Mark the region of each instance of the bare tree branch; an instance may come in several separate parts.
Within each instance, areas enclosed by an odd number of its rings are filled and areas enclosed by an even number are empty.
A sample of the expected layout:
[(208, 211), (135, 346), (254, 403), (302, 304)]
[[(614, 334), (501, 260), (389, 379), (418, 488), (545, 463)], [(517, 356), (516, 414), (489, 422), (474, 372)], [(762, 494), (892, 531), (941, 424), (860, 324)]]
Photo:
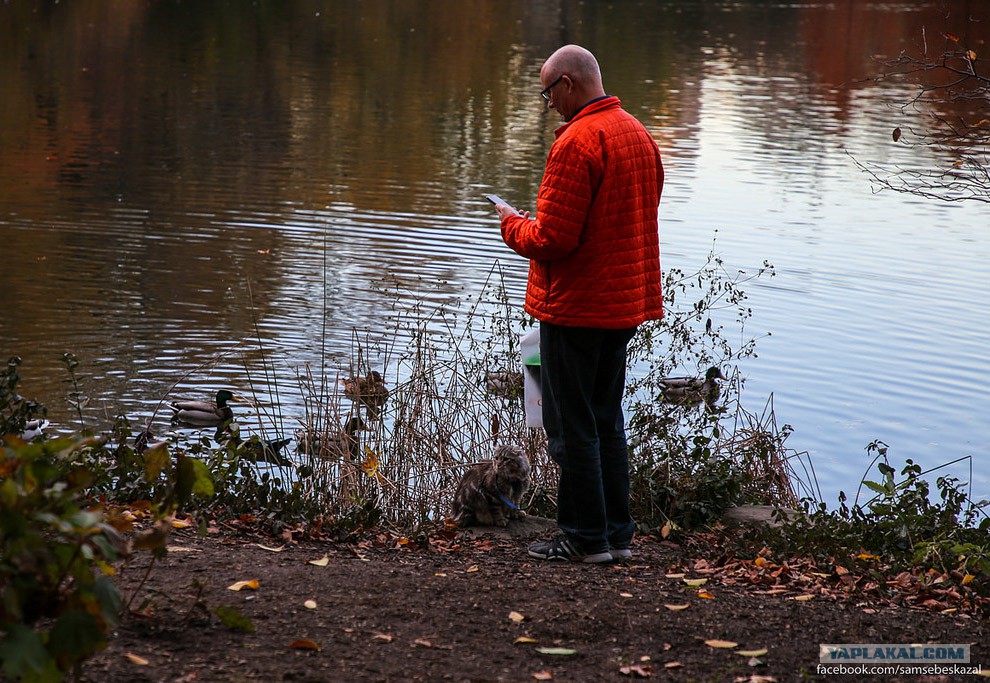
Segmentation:
[(983, 64), (990, 63), (990, 54), (981, 63), (975, 51), (959, 44), (959, 38), (945, 33), (945, 50), (934, 58), (928, 54), (928, 36), (923, 29), (923, 52), (919, 57), (902, 52), (897, 59), (882, 62), (886, 70), (876, 80), (900, 79), (915, 83), (918, 89), (914, 97), (898, 106), (901, 111), (913, 109), (924, 114), (928, 123), (924, 130), (895, 128), (892, 141), (909, 147), (928, 148), (941, 161), (936, 168), (909, 168), (853, 161), (870, 175), (878, 191), (887, 189), (945, 201), (980, 201), (990, 203), (990, 79)]

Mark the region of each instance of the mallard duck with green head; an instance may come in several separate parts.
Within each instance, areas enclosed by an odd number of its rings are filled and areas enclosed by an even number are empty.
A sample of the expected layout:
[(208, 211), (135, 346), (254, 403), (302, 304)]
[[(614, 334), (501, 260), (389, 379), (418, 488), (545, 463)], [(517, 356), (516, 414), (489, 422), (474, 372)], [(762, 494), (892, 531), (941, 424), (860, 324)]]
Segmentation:
[(191, 400), (181, 400), (172, 402), (170, 406), (173, 412), (172, 420), (194, 426), (217, 426), (233, 419), (233, 410), (228, 406), (228, 402), (237, 400), (232, 392), (225, 389), (216, 391), (215, 402)]
[(675, 405), (692, 406), (704, 403), (709, 410), (713, 409), (720, 393), (719, 380), (727, 380), (718, 366), (713, 366), (706, 371), (704, 378), (698, 377), (666, 377), (660, 379), (661, 394), (664, 401)]

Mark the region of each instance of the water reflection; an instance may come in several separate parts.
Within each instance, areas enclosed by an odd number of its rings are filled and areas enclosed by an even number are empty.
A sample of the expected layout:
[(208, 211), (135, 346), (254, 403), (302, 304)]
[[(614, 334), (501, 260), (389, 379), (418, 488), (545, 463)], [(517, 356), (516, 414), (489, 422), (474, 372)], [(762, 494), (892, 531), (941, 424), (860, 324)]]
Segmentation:
[[(524, 206), (533, 199), (556, 118), (537, 97), (539, 64), (562, 42), (583, 42), (601, 57), (607, 89), (648, 125), (664, 150), (669, 178), (661, 215), (665, 263), (696, 267), (718, 229), (717, 246), (733, 267), (752, 269), (768, 258), (782, 275), (752, 292), (757, 325), (775, 333), (745, 370), (757, 400), (775, 391), (782, 420), (796, 425), (795, 445), (823, 458), (821, 473), (835, 483), (862, 473), (854, 455), (872, 438), (886, 438), (907, 457), (935, 462), (980, 452), (990, 433), (969, 399), (986, 373), (986, 305), (966, 282), (981, 281), (989, 247), (980, 210), (871, 194), (867, 181), (845, 152), (867, 161), (918, 164), (931, 161), (890, 142), (890, 128), (919, 122), (921, 114), (886, 108), (913, 95), (909, 85), (868, 80), (879, 68), (874, 57), (916, 48), (921, 36), (950, 31), (985, 53), (986, 5), (975, 1), (890, 3), (656, 2), (497, 1), (181, 3), (19, 2), (0, 5), (0, 235), (3, 253), (0, 352), (22, 354), (31, 390), (68, 420), (60, 355), (70, 350), (82, 359), (89, 391), (106, 409), (147, 416), (170, 386), (208, 394), (220, 384), (241, 384), (246, 366), (258, 368), (258, 345), (283, 356), (279, 368), (288, 383), (302, 363), (350, 354), (354, 328), (376, 334), (392, 311), (388, 289), (401, 292), (406, 306), (458, 311), (481, 292), (496, 262), (511, 296), (520, 302), (526, 267), (504, 248), (482, 193), (493, 189)], [(923, 406), (921, 373), (946, 378), (937, 406)], [(990, 494), (990, 472), (978, 472)]]

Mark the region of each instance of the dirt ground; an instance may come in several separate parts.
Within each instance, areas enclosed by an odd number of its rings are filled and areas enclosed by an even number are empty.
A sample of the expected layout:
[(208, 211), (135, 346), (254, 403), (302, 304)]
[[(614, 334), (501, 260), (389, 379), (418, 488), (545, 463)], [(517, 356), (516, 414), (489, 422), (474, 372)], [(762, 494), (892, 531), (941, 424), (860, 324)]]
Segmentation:
[[(981, 680), (975, 677), (818, 675), (819, 643), (972, 643), (972, 663), (990, 665), (990, 621), (979, 615), (875, 602), (823, 589), (794, 572), (788, 581), (739, 581), (741, 564), (718, 566), (717, 549), (706, 539), (683, 539), (678, 543), (651, 538), (637, 539), (633, 561), (608, 566), (542, 562), (528, 558), (525, 551), (529, 538), (547, 530), (536, 525), (512, 533), (452, 532), (419, 544), (384, 534), (346, 543), (265, 539), (224, 524), (202, 537), (189, 528), (173, 532), (166, 557), (149, 568), (151, 554), (138, 554), (120, 576), (120, 585), (131, 610), (107, 649), (85, 665), (82, 680), (90, 683), (264, 681), (603, 681), (642, 678), (670, 681), (778, 681), (837, 680), (906, 681)], [(246, 618), (240, 631), (224, 625), (218, 613)], [(761, 569), (783, 566), (765, 561)], [(238, 582), (258, 582), (235, 590)]]

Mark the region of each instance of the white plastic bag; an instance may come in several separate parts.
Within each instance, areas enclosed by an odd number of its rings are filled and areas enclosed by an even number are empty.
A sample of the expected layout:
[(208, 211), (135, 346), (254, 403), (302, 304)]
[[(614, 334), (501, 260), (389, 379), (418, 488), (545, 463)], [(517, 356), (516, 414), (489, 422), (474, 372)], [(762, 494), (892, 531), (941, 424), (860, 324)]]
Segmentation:
[(543, 426), (542, 413), (542, 401), (540, 377), (540, 363), (539, 328), (536, 328), (520, 337), (521, 352), (524, 380), (524, 402), (526, 426), (535, 428)]

